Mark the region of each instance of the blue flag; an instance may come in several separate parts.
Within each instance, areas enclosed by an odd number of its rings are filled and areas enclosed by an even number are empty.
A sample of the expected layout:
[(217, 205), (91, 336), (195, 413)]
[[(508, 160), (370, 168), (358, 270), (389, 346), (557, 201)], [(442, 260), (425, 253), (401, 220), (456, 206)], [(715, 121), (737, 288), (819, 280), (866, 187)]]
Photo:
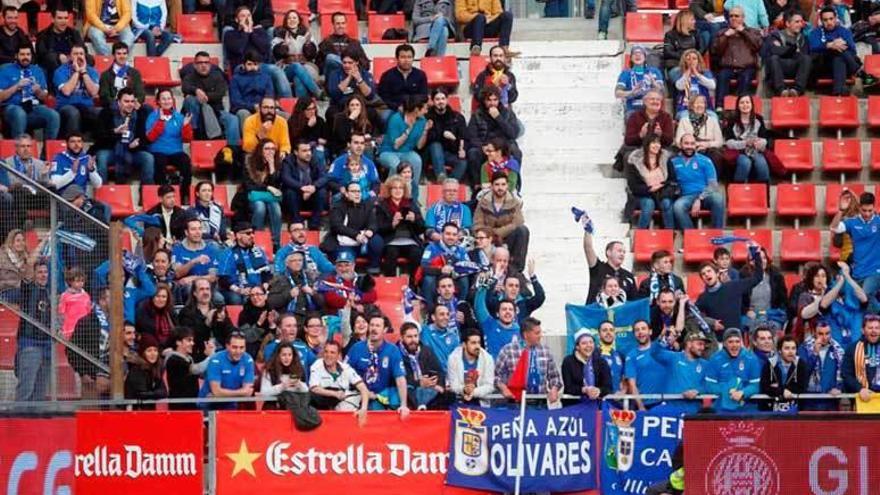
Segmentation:
[(647, 297), (626, 303), (611, 309), (607, 309), (595, 304), (585, 305), (566, 304), (567, 337), (567, 352), (571, 353), (574, 347), (574, 337), (577, 332), (583, 329), (598, 331), (599, 325), (606, 320), (613, 322), (616, 328), (616, 349), (625, 356), (636, 345), (632, 330), (633, 323), (638, 320), (644, 320), (649, 321), (650, 315), (650, 301)]
[(651, 484), (668, 478), (672, 471), (672, 456), (681, 438), (685, 409), (674, 404), (662, 404), (647, 411), (621, 410), (608, 401), (603, 404), (602, 416), (603, 438), (602, 444), (601, 493), (605, 495), (624, 495), (643, 494)]
[[(596, 454), (598, 446), (596, 435), (597, 408), (595, 402), (585, 402), (555, 410), (527, 410), (523, 432), (521, 492), (568, 492), (594, 489), (597, 485), (597, 473)], [(461, 405), (452, 408), (451, 453), (447, 476), (447, 484), (467, 488), (510, 493), (514, 491), (516, 477), (520, 470), (518, 465), (519, 409), (493, 409)]]

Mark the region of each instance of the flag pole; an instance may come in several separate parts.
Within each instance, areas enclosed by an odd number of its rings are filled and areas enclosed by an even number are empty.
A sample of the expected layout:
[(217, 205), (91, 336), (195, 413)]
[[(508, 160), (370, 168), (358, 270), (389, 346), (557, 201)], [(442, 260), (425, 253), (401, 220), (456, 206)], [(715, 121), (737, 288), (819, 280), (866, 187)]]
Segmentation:
[(517, 441), (517, 468), (515, 478), (515, 482), (514, 495), (520, 495), (521, 491), (521, 480), (523, 473), (524, 466), (523, 447), (523, 441), (525, 426), (524, 426), (526, 407), (527, 393), (523, 392), (521, 397), (519, 423), (519, 430), (520, 430)]

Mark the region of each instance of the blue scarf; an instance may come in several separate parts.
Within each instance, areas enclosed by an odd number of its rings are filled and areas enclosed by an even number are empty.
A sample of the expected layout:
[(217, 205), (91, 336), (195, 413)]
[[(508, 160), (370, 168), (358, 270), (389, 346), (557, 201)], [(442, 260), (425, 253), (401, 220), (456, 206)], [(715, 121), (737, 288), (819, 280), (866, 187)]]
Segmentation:
[(526, 393), (531, 393), (536, 394), (540, 392), (541, 383), (543, 382), (543, 376), (541, 371), (538, 366), (537, 351), (536, 347), (529, 347), (524, 351), (529, 353), (529, 361)]
[(583, 385), (587, 387), (595, 387), (595, 377), (593, 367), (593, 363), (592, 356), (589, 356), (583, 365)]
[(418, 381), (422, 378), (422, 374), (418, 360), (418, 349), (416, 354), (410, 354), (401, 341), (397, 343), (402, 355), (407, 359), (409, 363), (413, 373), (414, 380)]
[[(37, 103), (37, 100), (34, 94), (32, 84), (27, 84), (21, 88), (21, 99), (23, 103), (26, 102)], [(29, 66), (20, 69), (20, 79), (33, 81), (33, 74)]]

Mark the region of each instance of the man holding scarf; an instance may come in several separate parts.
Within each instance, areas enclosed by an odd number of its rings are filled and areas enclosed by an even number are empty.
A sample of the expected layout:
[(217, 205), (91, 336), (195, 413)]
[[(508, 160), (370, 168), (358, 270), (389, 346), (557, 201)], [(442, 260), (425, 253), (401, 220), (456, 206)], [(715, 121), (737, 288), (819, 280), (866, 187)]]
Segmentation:
[(639, 285), (638, 291), (639, 297), (649, 297), (652, 302), (656, 299), (661, 289), (668, 288), (674, 291), (680, 291), (684, 290), (684, 285), (682, 279), (673, 272), (674, 266), (673, 254), (666, 250), (658, 250), (651, 254), (651, 271), (648, 277), (643, 280)]
[(355, 261), (354, 254), (348, 250), (343, 250), (338, 254), (335, 265), (336, 271), (319, 282), (318, 289), (324, 292), (325, 302), (325, 314), (336, 314), (347, 305), (359, 312), (364, 312), (364, 305), (375, 303), (378, 297), (375, 286), (375, 281), (369, 274), (361, 276), (355, 272)]
[(520, 330), (521, 339), (515, 339), (501, 349), (497, 359), (495, 384), (502, 395), (509, 399), (520, 401), (523, 393), (530, 394), (547, 394), (547, 404), (556, 404), (559, 400), (559, 394), (563, 388), (563, 384), (559, 369), (548, 346), (541, 342), (542, 336), (541, 321), (530, 317), (523, 320)]
[(441, 241), (443, 228), (448, 223), (454, 223), (462, 230), (470, 229), (472, 225), (472, 214), (468, 206), (459, 200), (459, 181), (450, 178), (442, 182), (442, 199), (429, 206), (425, 218), (426, 230), (426, 237), (432, 241), (437, 242)]
[(29, 129), (44, 129), (44, 139), (57, 139), (60, 123), (59, 113), (43, 104), (49, 95), (47, 79), (42, 68), (32, 64), (34, 53), (31, 44), (24, 44), (18, 48), (15, 63), (3, 65), (0, 69), (0, 101), (3, 111), (3, 120), (7, 127), (7, 136), (18, 137)]
[[(844, 388), (841, 370), (844, 354), (844, 348), (831, 336), (832, 330), (828, 320), (821, 318), (816, 323), (814, 332), (806, 336), (799, 350), (799, 356), (807, 365), (809, 376), (806, 392), (811, 393), (825, 393), (838, 396)], [(825, 400), (808, 400), (802, 401), (801, 410), (833, 411), (838, 409), (840, 401), (833, 399)]]
[(136, 169), (140, 171), (140, 184), (153, 184), (154, 176), (154, 160), (152, 154), (146, 151), (147, 142), (145, 134), (146, 112), (139, 110), (135, 92), (132, 88), (126, 87), (116, 92), (116, 104), (112, 106), (107, 105), (102, 109), (99, 120), (100, 127), (95, 146), (98, 150), (95, 154), (98, 172), (104, 180), (109, 180), (109, 163), (115, 164), (116, 183), (128, 183), (130, 173)]
[(254, 238), (254, 230), (250, 222), (243, 221), (237, 223), (233, 229), (236, 242), (234, 246), (225, 252), (225, 255), (219, 265), (220, 283), (227, 304), (242, 304), (246, 298), (250, 296), (251, 288), (258, 286), (267, 287), (272, 277), (271, 267), (267, 256), (261, 247), (255, 245)]
[[(422, 294), (427, 301), (432, 304), (436, 299), (436, 285), (439, 275), (452, 275), (455, 279), (455, 263), (469, 261), (468, 252), (459, 244), (461, 228), (456, 223), (448, 222), (442, 226), (442, 235), (440, 240), (431, 243), (426, 246), (421, 259), (422, 287)], [(468, 291), (468, 277), (456, 277), (456, 285), (459, 295), (466, 295)]]
[(562, 376), (565, 394), (582, 396), (582, 400), (598, 400), (612, 392), (612, 383), (611, 372), (608, 364), (597, 351), (597, 336), (592, 330), (582, 329), (575, 336), (575, 348), (571, 355), (565, 357), (562, 363)]
[(876, 391), (880, 393), (880, 374), (877, 369), (880, 365), (880, 316), (873, 314), (866, 314), (863, 321), (863, 334), (861, 338), (846, 349), (842, 364), (842, 374), (846, 392), (853, 393), (858, 393), (858, 399), (864, 402), (869, 402)]

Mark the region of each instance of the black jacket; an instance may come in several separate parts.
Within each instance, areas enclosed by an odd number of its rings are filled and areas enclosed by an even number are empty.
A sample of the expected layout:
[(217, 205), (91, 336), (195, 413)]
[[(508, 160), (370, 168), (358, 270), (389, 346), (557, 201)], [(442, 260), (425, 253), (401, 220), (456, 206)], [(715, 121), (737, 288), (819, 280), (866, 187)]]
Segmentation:
[[(175, 206), (172, 211), (171, 218), (170, 232), (175, 239), (183, 239), (187, 221), (192, 217), (190, 213), (179, 206)], [(158, 218), (160, 225), (158, 226), (163, 237), (168, 227), (162, 214), (162, 208), (161, 204), (157, 204), (145, 212), (147, 215), (154, 215)]]
[(262, 26), (263, 30), (267, 30), (273, 27), (274, 21), (273, 8), (270, 0), (228, 0), (225, 5), (225, 11), (223, 17), (223, 25), (235, 28), (237, 25), (235, 18), (236, 11), (239, 7), (246, 6), (251, 10), (254, 27)]
[(251, 33), (247, 33), (242, 30), (236, 29), (229, 31), (224, 35), (223, 48), (226, 58), (227, 66), (233, 70), (240, 65), (244, 63), (245, 54), (250, 50), (254, 50), (264, 56), (263, 62), (271, 62), (270, 38), (266, 30), (257, 26)]
[(472, 116), (467, 128), (467, 145), (469, 149), (474, 148), (480, 148), (492, 138), (499, 137), (509, 142), (511, 146), (511, 154), (517, 156), (512, 152), (515, 145), (515, 140), (519, 131), (517, 119), (513, 112), (503, 107), (499, 107), (500, 114), (497, 119), (491, 117), (482, 107), (473, 112)]
[[(582, 396), (583, 394), (582, 389), (584, 385), (583, 363), (572, 353), (564, 358), (561, 366), (561, 370), (564, 387), (564, 394)], [(600, 397), (604, 397), (612, 392), (612, 381), (610, 368), (607, 363), (600, 355), (598, 347), (591, 356), (594, 376), (595, 386), (600, 389)]]
[(809, 377), (809, 371), (808, 366), (805, 360), (796, 357), (792, 366), (796, 366), (794, 372), (789, 375), (787, 379), (783, 383), (782, 376), (782, 369), (778, 356), (769, 360), (764, 364), (761, 375), (760, 388), (761, 393), (772, 397), (773, 399), (762, 404), (762, 409), (767, 410), (772, 410), (773, 403), (798, 402), (783, 400), (783, 391), (788, 390), (794, 394), (806, 393)]
[[(108, 106), (101, 109), (99, 116), (98, 125), (95, 135), (95, 143), (91, 149), (93, 151), (103, 149), (113, 149), (122, 137), (115, 133), (115, 128), (123, 123), (123, 119), (121, 114)], [(134, 126), (134, 134), (130, 140), (139, 139), (139, 145), (135, 148), (129, 148), (131, 152), (140, 151), (146, 151), (148, 143), (146, 136), (146, 120), (148, 116), (148, 112), (144, 111), (143, 108), (135, 111), (132, 115), (135, 121)]]
[(403, 74), (396, 67), (386, 71), (382, 75), (377, 88), (378, 95), (386, 104), (392, 110), (398, 109), (403, 103), (407, 96), (421, 95), (428, 96), (428, 85), (426, 76), (424, 72), (418, 68), (413, 67), (408, 77), (404, 79)]
[(396, 238), (408, 238), (414, 240), (420, 247), (422, 244), (422, 236), (425, 230), (425, 224), (418, 204), (408, 200), (409, 206), (400, 208), (413, 212), (415, 216), (414, 221), (403, 220), (395, 227), (392, 226), (393, 217), (387, 200), (380, 200), (376, 206), (375, 212), (378, 234), (381, 235), (386, 244)]
[[(62, 33), (56, 33), (51, 25), (38, 34), (36, 46), (36, 62), (47, 71), (46, 76), (50, 83), (52, 74), (55, 68), (62, 64), (59, 59), (60, 54), (69, 55), (71, 47), (76, 44), (83, 44), (83, 39), (79, 31), (70, 27), (66, 28)], [(58, 49), (66, 47), (66, 51)]]
[(329, 215), (330, 228), (328, 234), (324, 236), (320, 246), (321, 250), (327, 252), (335, 252), (339, 247), (337, 235), (343, 235), (354, 239), (361, 230), (371, 230), (377, 236), (377, 221), (375, 211), (371, 202), (362, 202), (355, 204), (346, 199), (331, 207)]
[[(296, 155), (290, 154), (283, 161), (281, 166), (280, 179), (283, 191), (298, 191), (304, 185), (301, 180)], [(308, 166), (311, 184), (318, 189), (324, 188), (330, 180), (330, 175), (325, 173), (322, 167), (314, 160)]]
[[(419, 349), (418, 358), (419, 367), (423, 376), (429, 375), (433, 375), (437, 376), (437, 383), (441, 385), (446, 384), (445, 374), (439, 360), (431, 348), (426, 345), (422, 344)], [(401, 352), (405, 370), (407, 383), (409, 386), (418, 387), (420, 383), (416, 379), (409, 359), (404, 352)]]
[(705, 47), (702, 47), (698, 36), (696, 30), (689, 35), (680, 32), (673, 29), (664, 34), (663, 51), (663, 56), (664, 68), (669, 69), (678, 66), (681, 60), (681, 57), (686, 50), (691, 49), (695, 49), (701, 52), (705, 52)]
[[(472, 86), (472, 94), (475, 98), (479, 98), (480, 93), (486, 85), (486, 79), (492, 76), (492, 70), (487, 64), (486, 68), (477, 75)], [(518, 94), (516, 78), (508, 66), (503, 71), (505, 75), (507, 75), (509, 80), (508, 97), (508, 104), (512, 104), (518, 99)]]
[[(101, 329), (99, 321), (97, 316), (93, 309), (90, 313), (81, 318), (77, 323), (71, 338), (71, 343), (79, 347), (87, 354), (97, 359), (100, 355)], [(91, 362), (70, 348), (65, 348), (67, 359), (69, 363), (76, 373), (81, 376), (88, 376), (94, 378), (101, 370)]]
[(8, 35), (4, 30), (0, 29), (0, 64), (3, 64), (15, 62), (15, 58), (18, 51), (18, 47), (24, 44), (31, 45), (30, 38), (19, 27), (12, 35)]
[[(427, 142), (432, 143), (437, 142), (441, 143), (445, 151), (454, 154), (458, 153), (461, 143), (466, 139), (467, 126), (463, 115), (449, 107), (444, 113), (440, 114), (432, 106), (426, 115), (427, 119), (433, 121), (433, 125), (428, 133)], [(445, 131), (450, 131), (457, 139), (451, 140), (443, 136)]]
[[(125, 399), (158, 400), (166, 398), (168, 394), (165, 384), (161, 377), (156, 378), (143, 367), (142, 361), (133, 363), (130, 367), (124, 383), (124, 393)], [(141, 406), (135, 406), (135, 409), (150, 410), (154, 410), (156, 405), (145, 405)]]
[[(199, 387), (199, 376), (192, 373), (190, 368), (193, 363), (192, 357), (182, 355), (176, 352), (172, 352), (167, 358), (165, 362), (166, 375), (168, 386), (168, 398), (193, 398), (198, 397)], [(179, 410), (196, 409), (195, 404), (169, 404), (169, 409), (174, 410)]]
[(223, 100), (228, 92), (228, 83), (224, 73), (220, 67), (212, 65), (211, 70), (205, 77), (196, 72), (191, 63), (180, 69), (181, 85), (181, 91), (186, 96), (194, 96), (197, 88), (203, 90), (208, 98), (208, 103), (215, 111), (219, 111), (223, 109)]
[[(216, 315), (209, 325), (205, 318), (195, 305), (186, 305), (179, 312), (177, 318), (179, 326), (192, 328), (194, 333), (193, 360), (200, 361), (205, 358), (204, 350), (206, 342), (212, 338), (221, 345), (225, 343), (228, 336), (234, 328), (229, 318), (222, 322), (216, 321)], [(217, 308), (212, 303), (212, 308)]]

